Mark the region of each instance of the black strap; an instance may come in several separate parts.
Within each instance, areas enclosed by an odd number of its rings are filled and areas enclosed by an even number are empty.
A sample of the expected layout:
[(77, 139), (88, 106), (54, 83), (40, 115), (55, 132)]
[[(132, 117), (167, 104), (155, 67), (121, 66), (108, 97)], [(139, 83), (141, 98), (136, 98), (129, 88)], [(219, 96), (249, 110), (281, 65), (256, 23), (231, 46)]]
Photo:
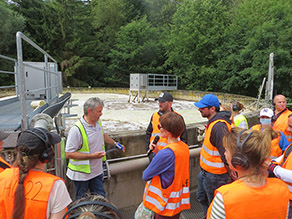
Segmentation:
[(281, 166), (284, 164), (287, 158), (290, 154), (292, 151), (292, 143), (291, 143), (286, 150), (284, 154), (284, 158), (280, 165)]
[(4, 169), (9, 168), (10, 168), (10, 166), (6, 164), (1, 161), (0, 162), (0, 168)]

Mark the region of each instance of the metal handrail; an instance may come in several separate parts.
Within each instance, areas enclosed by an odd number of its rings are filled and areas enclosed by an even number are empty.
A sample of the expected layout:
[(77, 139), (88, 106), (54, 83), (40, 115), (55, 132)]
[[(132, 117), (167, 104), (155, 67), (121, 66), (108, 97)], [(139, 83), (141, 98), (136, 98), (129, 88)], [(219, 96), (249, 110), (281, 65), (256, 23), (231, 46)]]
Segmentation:
[[(9, 61), (14, 63), (15, 66), (17, 61), (16, 60), (16, 59), (8, 57), (9, 56), (5, 56), (0, 54), (0, 58), (5, 59)], [(3, 70), (0, 70), (0, 73), (7, 74), (12, 74), (16, 75), (18, 73), (16, 72), (7, 71)], [(0, 86), (0, 89), (13, 88), (17, 88), (17, 85), (10, 85), (6, 86)]]
[[(49, 82), (50, 80), (49, 74), (57, 74), (57, 68), (55, 72), (53, 72), (49, 71), (49, 60), (50, 60), (57, 65), (57, 61), (45, 51), (21, 32), (17, 32), (16, 34), (17, 54), (17, 71), (18, 75), (17, 80), (19, 85), (20, 93), (19, 91), (22, 110), (22, 124), (21, 126), (23, 130), (27, 129), (28, 125), (28, 120), (26, 114), (26, 94), (37, 91), (41, 90), (45, 90), (46, 94), (46, 99), (49, 104), (54, 98), (50, 97), (51, 93), (49, 89), (57, 87), (57, 93), (59, 93), (57, 84), (56, 86), (50, 86)], [(27, 92), (25, 82), (25, 77), (24, 66), (28, 66), (34, 69), (40, 70), (45, 72), (45, 78), (46, 83), (45, 88), (31, 90), (31, 91)], [(23, 60), (22, 39), (28, 43), (44, 55), (44, 57), (45, 69), (41, 69), (39, 68), (23, 62)]]

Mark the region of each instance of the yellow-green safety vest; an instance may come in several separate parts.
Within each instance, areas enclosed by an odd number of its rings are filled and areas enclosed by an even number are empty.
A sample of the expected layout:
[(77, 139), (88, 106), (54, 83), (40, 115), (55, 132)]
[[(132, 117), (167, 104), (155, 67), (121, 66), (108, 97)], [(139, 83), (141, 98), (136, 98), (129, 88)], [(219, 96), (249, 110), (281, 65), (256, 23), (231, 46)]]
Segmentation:
[[(74, 171), (82, 172), (87, 173), (91, 173), (89, 159), (85, 160), (81, 160), (69, 159), (68, 168), (69, 168)], [(88, 141), (88, 137), (83, 125), (79, 119), (74, 125), (78, 127), (80, 131), (82, 138), (82, 146), (78, 151), (78, 152), (85, 153), (89, 154), (89, 148)], [(102, 132), (103, 142), (103, 150), (105, 150), (104, 138), (104, 134), (102, 126), (100, 121), (98, 121), (99, 124)], [(103, 159), (104, 162), (106, 160), (106, 156), (104, 156)]]
[(248, 127), (248, 123), (247, 120), (245, 116), (241, 114), (242, 115), (237, 116), (235, 120), (234, 119), (234, 124), (237, 128), (241, 122), (244, 121), (246, 122), (246, 129), (250, 128)]

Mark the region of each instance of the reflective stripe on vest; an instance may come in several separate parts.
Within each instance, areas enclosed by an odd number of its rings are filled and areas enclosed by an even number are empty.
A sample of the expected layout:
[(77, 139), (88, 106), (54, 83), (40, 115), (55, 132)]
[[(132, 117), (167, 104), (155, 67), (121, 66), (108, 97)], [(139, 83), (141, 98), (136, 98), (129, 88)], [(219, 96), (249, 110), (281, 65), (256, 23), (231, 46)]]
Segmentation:
[[(160, 136), (161, 134), (159, 129), (158, 128), (158, 124), (160, 124), (159, 120), (160, 116), (158, 112), (155, 112), (152, 117), (152, 130), (153, 128), (150, 140), (150, 144), (153, 141), (156, 136)], [(157, 144), (156, 144), (158, 147), (160, 151), (163, 147), (164, 147), (168, 145), (168, 143), (167, 138), (161, 138), (161, 136)], [(180, 114), (174, 111), (173, 112), (181, 116)], [(178, 139), (179, 141), (180, 139), (180, 135)]]
[(208, 172), (215, 174), (223, 174), (227, 172), (227, 171), (224, 164), (222, 160), (219, 152), (216, 147), (213, 146), (210, 141), (211, 134), (213, 127), (217, 122), (221, 122), (225, 123), (230, 132), (231, 126), (227, 121), (223, 120), (216, 120), (212, 122), (211, 122), (205, 131), (205, 135), (201, 151), (200, 152), (200, 167)]
[(282, 131), (286, 137), (290, 144), (291, 142), (292, 144), (292, 138), (291, 133), (287, 131), (288, 125), (288, 117), (292, 112), (289, 110), (287, 109), (278, 117), (273, 125), (273, 129), (275, 130)]
[(248, 129), (248, 124), (247, 120), (245, 116), (241, 114), (242, 115), (238, 115), (235, 119), (234, 124), (237, 128), (241, 122), (244, 121), (246, 122), (246, 129)]
[[(24, 181), (25, 192), (25, 204), (24, 219), (47, 219), (47, 210), (48, 202), (50, 195), (51, 191), (56, 180), (64, 180), (59, 177), (46, 173), (40, 171), (36, 171), (30, 170)], [(0, 182), (0, 218), (12, 218), (13, 209), (14, 203), (14, 195), (18, 184), (19, 172), (19, 168), (9, 168), (1, 173)]]
[(148, 181), (146, 184), (144, 192), (143, 199), (144, 206), (150, 209), (160, 215), (167, 216), (172, 216), (177, 214), (181, 211), (185, 209), (189, 209), (190, 207), (189, 177), (189, 150), (187, 145), (181, 141), (170, 144), (163, 148), (170, 148), (174, 152), (175, 156), (175, 168), (174, 179), (172, 183), (168, 188), (164, 189), (161, 187), (161, 183), (159, 175), (153, 177), (152, 180)]
[[(222, 186), (215, 191), (215, 195), (219, 192), (222, 196), (224, 204), (225, 214), (225, 218), (232, 218), (241, 219), (252, 218), (256, 219), (261, 218), (286, 218), (288, 209), (289, 199), (289, 192), (286, 185), (280, 179), (272, 178), (267, 178), (266, 185), (256, 188), (249, 186), (243, 182), (239, 180), (237, 180), (232, 183)], [(210, 218), (211, 209), (214, 203), (212, 201), (211, 207), (208, 209), (207, 218)]]
[[(83, 160), (69, 159), (68, 168), (72, 169), (70, 170), (91, 174), (90, 163), (89, 159), (85, 160)], [(78, 151), (78, 152), (86, 154), (89, 154), (89, 150), (88, 139), (87, 134), (83, 125), (81, 121), (79, 119), (74, 125), (79, 128), (80, 133), (82, 137), (82, 146)], [(103, 139), (103, 150), (104, 148), (104, 138), (102, 126), (100, 121), (98, 121), (100, 127), (101, 127)]]

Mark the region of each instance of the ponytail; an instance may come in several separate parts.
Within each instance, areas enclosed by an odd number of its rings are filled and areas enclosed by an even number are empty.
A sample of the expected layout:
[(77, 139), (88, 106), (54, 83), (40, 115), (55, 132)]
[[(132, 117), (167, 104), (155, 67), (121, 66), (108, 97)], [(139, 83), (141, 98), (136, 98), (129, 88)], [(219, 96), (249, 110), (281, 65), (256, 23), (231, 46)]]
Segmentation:
[(28, 174), (30, 169), (32, 169), (37, 164), (39, 155), (28, 156), (26, 152), (28, 151), (27, 147), (23, 146), (19, 146), (18, 148), (17, 146), (17, 151), (16, 160), (14, 166), (17, 166), (19, 169), (19, 178), (18, 185), (15, 191), (14, 198), (14, 203), (13, 214), (12, 219), (22, 219), (24, 218), (25, 204), (25, 199), (24, 182), (25, 178)]

